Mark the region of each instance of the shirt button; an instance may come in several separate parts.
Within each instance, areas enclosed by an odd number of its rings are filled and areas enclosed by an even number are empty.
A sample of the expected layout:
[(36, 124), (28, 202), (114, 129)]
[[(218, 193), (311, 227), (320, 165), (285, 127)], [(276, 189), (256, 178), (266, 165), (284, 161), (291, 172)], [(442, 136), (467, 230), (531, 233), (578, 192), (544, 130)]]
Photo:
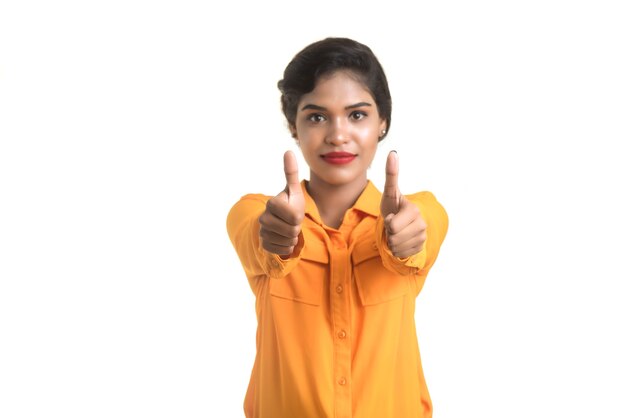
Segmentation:
[(275, 268), (278, 268), (280, 264), (279, 263), (276, 259), (272, 259), (271, 261), (271, 265)]
[(342, 331), (338, 332), (338, 336), (341, 340), (342, 339), (346, 338), (347, 334), (344, 330), (340, 330)]
[(342, 385), (346, 385), (347, 382), (345, 378), (341, 377), (343, 378), (341, 378), (338, 380), (338, 384), (344, 386)]
[(339, 284), (336, 288), (336, 292), (339, 293), (341, 293), (343, 291), (343, 287), (340, 285)]

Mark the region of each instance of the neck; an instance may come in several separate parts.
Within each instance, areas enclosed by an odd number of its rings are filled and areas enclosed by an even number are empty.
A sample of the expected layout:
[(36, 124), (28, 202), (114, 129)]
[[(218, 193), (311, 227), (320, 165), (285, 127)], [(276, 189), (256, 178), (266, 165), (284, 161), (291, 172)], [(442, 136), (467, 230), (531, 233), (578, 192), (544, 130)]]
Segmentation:
[(308, 193), (314, 200), (320, 215), (324, 224), (333, 228), (338, 228), (341, 224), (346, 211), (354, 205), (367, 185), (368, 181), (365, 175), (361, 178), (347, 184), (335, 185), (325, 182), (311, 173), (307, 189)]

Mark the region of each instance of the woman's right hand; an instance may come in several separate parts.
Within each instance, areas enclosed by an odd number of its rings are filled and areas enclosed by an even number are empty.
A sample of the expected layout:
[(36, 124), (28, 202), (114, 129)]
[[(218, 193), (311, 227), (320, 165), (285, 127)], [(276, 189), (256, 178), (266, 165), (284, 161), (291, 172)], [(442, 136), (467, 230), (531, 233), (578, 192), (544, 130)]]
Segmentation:
[(304, 218), (305, 200), (299, 180), (296, 156), (290, 150), (284, 154), (284, 169), (286, 180), (286, 188), (274, 197), (268, 200), (264, 213), (259, 217), (260, 229), (259, 233), (263, 248), (268, 252), (283, 256), (290, 256), (298, 242), (298, 238), (301, 230), (301, 224)]

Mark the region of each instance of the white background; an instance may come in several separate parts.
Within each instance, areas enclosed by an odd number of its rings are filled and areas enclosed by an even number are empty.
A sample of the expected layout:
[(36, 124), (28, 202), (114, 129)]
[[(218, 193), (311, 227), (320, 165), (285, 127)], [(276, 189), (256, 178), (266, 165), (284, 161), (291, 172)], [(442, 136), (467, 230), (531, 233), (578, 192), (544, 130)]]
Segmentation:
[[(295, 147), (280, 112), (276, 84), (290, 58), (307, 44), (330, 35), (352, 37), (371, 46), (386, 69), (394, 102), (391, 130), (369, 174), (382, 187), (384, 155), (392, 148), (400, 152), (400, 188), (408, 192), (432, 190), (448, 211), (451, 229), (418, 302), (416, 320), (425, 370), (437, 418), (482, 417), (626, 417), (625, 247), (626, 31), (626, 16), (617, 1), (420, 1), (409, 7), (392, 2), (230, 2), (226, 7), (204, 1), (1, 1), (0, 6), (0, 417), (240, 417), (254, 354), (255, 330), (254, 298), (226, 234), (225, 217), (231, 205), (246, 192), (274, 194), (283, 188), (282, 153)], [(309, 176), (301, 159), (301, 177)]]

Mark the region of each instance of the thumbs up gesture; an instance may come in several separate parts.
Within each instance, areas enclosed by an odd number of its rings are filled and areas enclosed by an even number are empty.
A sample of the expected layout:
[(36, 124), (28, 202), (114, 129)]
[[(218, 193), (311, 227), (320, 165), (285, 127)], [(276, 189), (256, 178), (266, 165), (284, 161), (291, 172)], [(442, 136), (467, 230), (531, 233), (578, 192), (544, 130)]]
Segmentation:
[(305, 199), (299, 182), (297, 162), (295, 155), (291, 151), (287, 151), (284, 156), (284, 169), (286, 180), (286, 188), (274, 197), (268, 200), (264, 213), (259, 217), (260, 229), (259, 233), (263, 248), (269, 252), (283, 256), (287, 256), (291, 254), (298, 242), (298, 237), (301, 230), (301, 224), (304, 218)]
[(399, 258), (405, 258), (415, 254), (422, 250), (426, 237), (426, 225), (418, 207), (403, 196), (398, 187), (398, 178), (399, 168), (398, 157), (396, 151), (391, 151), (387, 157), (386, 168), (386, 180), (380, 207), (381, 215), (384, 219), (387, 244), (393, 255)]

